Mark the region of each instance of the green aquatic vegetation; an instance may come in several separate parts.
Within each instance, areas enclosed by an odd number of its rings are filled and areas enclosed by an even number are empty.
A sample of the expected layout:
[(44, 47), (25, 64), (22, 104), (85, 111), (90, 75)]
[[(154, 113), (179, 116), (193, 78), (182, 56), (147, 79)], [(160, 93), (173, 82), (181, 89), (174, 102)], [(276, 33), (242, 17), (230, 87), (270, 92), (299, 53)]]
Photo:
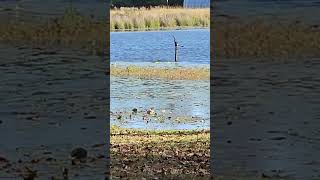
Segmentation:
[(210, 74), (210, 69), (208, 68), (173, 68), (151, 67), (144, 67), (131, 65), (127, 67), (119, 67), (115, 65), (111, 65), (110, 68), (110, 75), (112, 76), (123, 77), (134, 77), (144, 79), (151, 79), (158, 78), (162, 79), (181, 80), (209, 80)]
[(122, 125), (127, 123), (130, 121), (134, 121), (138, 118), (139, 119), (143, 119), (146, 124), (150, 122), (163, 123), (167, 122), (178, 123), (186, 123), (199, 122), (203, 122), (203, 119), (199, 117), (195, 116), (189, 116), (177, 115), (173, 112), (164, 110), (156, 110), (151, 113), (150, 114), (148, 110), (141, 110), (143, 111), (131, 112), (126, 111), (116, 112), (117, 113), (111, 112), (110, 114), (110, 118), (116, 121)]

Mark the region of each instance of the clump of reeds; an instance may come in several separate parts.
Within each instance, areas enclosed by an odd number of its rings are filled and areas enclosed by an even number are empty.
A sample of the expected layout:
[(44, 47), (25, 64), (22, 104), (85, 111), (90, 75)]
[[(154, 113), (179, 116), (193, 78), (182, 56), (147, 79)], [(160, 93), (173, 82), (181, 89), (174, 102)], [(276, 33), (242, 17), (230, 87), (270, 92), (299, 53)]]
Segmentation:
[(320, 30), (319, 26), (313, 25), (309, 25), (298, 22), (287, 23), (283, 22), (270, 22), (268, 23), (262, 20), (258, 20), (253, 22), (219, 22), (213, 23), (211, 45), (213, 57), (236, 58), (242, 57), (247, 58), (268, 58), (273, 57), (277, 58), (281, 57), (286, 58), (306, 56), (320, 56)]
[(112, 76), (123, 77), (134, 77), (144, 79), (153, 79), (157, 78), (161, 79), (180, 80), (209, 80), (210, 74), (210, 69), (201, 67), (197, 68), (174, 68), (152, 67), (144, 67), (132, 65), (125, 67), (116, 67), (115, 65), (111, 65), (110, 68), (110, 75)]
[(154, 8), (127, 8), (113, 9), (111, 10), (110, 23), (111, 23), (110, 27), (112, 31), (138, 30), (154, 30), (172, 28), (195, 27), (209, 27), (210, 23), (210, 12), (209, 8), (205, 9), (187, 9), (175, 7), (168, 8), (166, 7), (156, 7)]
[(93, 52), (97, 54), (104, 54), (108, 52), (104, 50), (107, 39), (107, 22), (104, 21), (82, 16), (73, 9), (67, 9), (64, 15), (51, 19), (46, 22), (38, 22), (40, 23), (31, 22), (17, 21), (13, 19), (10, 19), (6, 22), (1, 23), (0, 28), (0, 41), (2, 42), (16, 44), (26, 44), (38, 46), (46, 46), (57, 45), (61, 46), (68, 47), (84, 48)]

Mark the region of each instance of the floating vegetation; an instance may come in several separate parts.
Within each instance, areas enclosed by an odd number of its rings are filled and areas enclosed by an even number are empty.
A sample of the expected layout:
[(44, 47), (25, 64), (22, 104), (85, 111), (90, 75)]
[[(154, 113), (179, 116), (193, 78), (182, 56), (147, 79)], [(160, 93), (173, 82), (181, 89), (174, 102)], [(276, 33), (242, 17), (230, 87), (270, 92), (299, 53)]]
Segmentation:
[(276, 58), (283, 57), (281, 58), (300, 57), (312, 57), (320, 55), (320, 26), (316, 25), (310, 25), (299, 22), (286, 23), (284, 22), (266, 22), (262, 20), (255, 20), (257, 21), (243, 22), (219, 21), (213, 23), (211, 44), (213, 57), (233, 58), (237, 58), (241, 57), (246, 58), (270, 58), (274, 57)]
[(1, 23), (0, 28), (0, 42), (14, 44), (25, 44), (33, 46), (58, 46), (68, 47), (83, 48), (95, 54), (99, 55), (107, 53), (109, 51), (104, 50), (106, 45), (105, 45), (108, 41), (107, 30), (108, 24), (103, 20), (99, 20), (88, 17), (83, 16), (79, 14), (76, 10), (68, 8), (62, 16), (50, 19), (45, 22), (38, 22), (40, 23), (31, 22), (17, 21), (13, 18)]
[(132, 111), (110, 112), (110, 116), (111, 120), (115, 120), (116, 121), (120, 124), (125, 124), (130, 122), (134, 122), (138, 121), (142, 119), (144, 123), (148, 124), (149, 122), (158, 123), (163, 123), (167, 122), (176, 123), (192, 123), (202, 121), (200, 122), (204, 121), (201, 117), (195, 116), (181, 115), (177, 115), (173, 112), (165, 109), (161, 110), (157, 109), (156, 111), (152, 106), (150, 109), (143, 109), (138, 111), (135, 107), (133, 112)]
[(210, 130), (193, 131), (189, 130), (166, 130), (150, 131), (119, 128), (118, 126), (111, 126), (111, 146), (110, 150), (111, 156), (111, 177), (114, 178), (122, 178), (121, 177), (142, 179), (142, 177), (149, 179), (158, 178), (167, 178), (171, 177), (175, 179), (195, 179), (208, 179), (210, 175), (210, 165), (209, 161), (210, 157)]
[(145, 67), (132, 65), (125, 67), (119, 67), (115, 65), (111, 65), (110, 70), (110, 75), (114, 76), (123, 77), (134, 77), (144, 79), (152, 79), (157, 78), (161, 79), (180, 80), (209, 80), (210, 74), (210, 70), (211, 69), (202, 67), (196, 68), (188, 68), (182, 67), (178, 68), (174, 68), (152, 67)]
[(210, 23), (210, 12), (209, 8), (205, 9), (190, 9), (178, 8), (156, 7), (154, 8), (128, 8), (112, 9), (111, 12), (110, 25), (111, 31), (139, 30), (155, 30), (172, 28), (195, 27), (209, 27)]

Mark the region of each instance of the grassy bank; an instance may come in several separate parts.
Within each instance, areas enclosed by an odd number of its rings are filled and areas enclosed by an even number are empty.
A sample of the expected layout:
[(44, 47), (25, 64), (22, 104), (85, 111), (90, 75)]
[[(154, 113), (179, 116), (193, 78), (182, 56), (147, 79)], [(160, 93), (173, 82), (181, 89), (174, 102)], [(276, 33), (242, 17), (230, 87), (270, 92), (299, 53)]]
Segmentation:
[(110, 75), (120, 77), (134, 77), (144, 79), (161, 78), (159, 79), (181, 80), (209, 80), (210, 74), (210, 69), (208, 68), (172, 68), (144, 67), (131, 65), (127, 67), (118, 67), (114, 65), (110, 65)]
[(88, 51), (98, 55), (107, 53), (109, 51), (105, 51), (106, 41), (108, 42), (107, 35), (107, 23), (100, 20), (93, 19), (89, 17), (85, 17), (79, 14), (73, 9), (67, 9), (62, 16), (51, 19), (46, 22), (41, 22), (37, 23), (31, 22), (17, 21), (13, 18), (1, 23), (0, 26), (0, 42), (3, 43), (18, 45), (43, 46), (52, 46), (67, 47), (82, 48), (88, 50)]
[(113, 9), (111, 10), (110, 25), (111, 31), (139, 30), (155, 30), (172, 28), (195, 27), (209, 27), (210, 21), (210, 9), (193, 9), (175, 8), (157, 7), (148, 9), (146, 8), (127, 8)]
[(271, 57), (280, 58), (278, 57), (285, 58), (310, 57), (320, 56), (320, 28), (317, 26), (305, 24), (297, 22), (287, 23), (280, 23), (272, 22), (268, 23), (262, 20), (257, 20), (253, 22), (217, 22), (212, 25), (212, 29), (213, 33), (211, 37), (211, 48), (214, 58), (242, 58), (273, 58)]
[(209, 130), (203, 131), (153, 131), (139, 130), (125, 129), (113, 126), (111, 128), (111, 173), (112, 179), (129, 178), (136, 178), (140, 179), (143, 177), (148, 179), (157, 178), (164, 178), (169, 179), (170, 177), (176, 179), (208, 179), (209, 175), (210, 143), (210, 134)]

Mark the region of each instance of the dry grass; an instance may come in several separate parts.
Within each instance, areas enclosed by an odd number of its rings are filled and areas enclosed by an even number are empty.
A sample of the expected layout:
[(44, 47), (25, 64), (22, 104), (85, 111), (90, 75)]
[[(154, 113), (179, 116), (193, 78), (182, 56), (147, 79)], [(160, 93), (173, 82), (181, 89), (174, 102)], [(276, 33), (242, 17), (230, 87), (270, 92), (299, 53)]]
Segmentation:
[(144, 178), (151, 179), (157, 178), (162, 179), (162, 178), (185, 179), (207, 179), (210, 175), (209, 171), (210, 147), (210, 130), (202, 131), (152, 131), (140, 130), (124, 129), (114, 126), (111, 129), (111, 146), (110, 150), (111, 154), (111, 175), (112, 179), (123, 178), (127, 178), (140, 179)]
[(156, 7), (151, 9), (143, 8), (125, 8), (115, 9), (111, 10), (111, 23), (110, 27), (112, 31), (137, 30), (155, 30), (171, 28), (194, 27), (208, 27), (210, 24), (210, 9), (192, 9), (176, 8)]
[(144, 79), (150, 79), (157, 78), (161, 79), (180, 80), (209, 80), (210, 74), (210, 69), (208, 68), (168, 68), (146, 67), (142, 67), (131, 65), (127, 67), (118, 67), (114, 65), (111, 65), (110, 70), (110, 75), (114, 76), (123, 77), (134, 77)]
[(44, 23), (32, 23), (15, 21), (14, 19), (8, 19), (7, 21), (0, 24), (0, 42), (12, 44), (25, 44), (35, 46), (53, 46), (60, 45), (58, 46), (68, 47), (83, 48), (88, 50), (96, 54), (101, 54), (109, 52), (104, 50), (106, 41), (109, 39), (104, 39), (103, 37), (107, 38), (109, 36), (106, 36), (108, 24), (99, 20), (92, 19), (82, 16), (75, 11), (71, 9), (67, 9), (63, 16), (51, 19)]
[(281, 57), (286, 58), (306, 56), (320, 56), (320, 27), (295, 22), (291, 23), (267, 23), (261, 20), (256, 20), (258, 21), (244, 23), (238, 22), (217, 22), (212, 25), (213, 34), (211, 37), (211, 50), (213, 50), (213, 57), (235, 58), (244, 57), (260, 58)]

